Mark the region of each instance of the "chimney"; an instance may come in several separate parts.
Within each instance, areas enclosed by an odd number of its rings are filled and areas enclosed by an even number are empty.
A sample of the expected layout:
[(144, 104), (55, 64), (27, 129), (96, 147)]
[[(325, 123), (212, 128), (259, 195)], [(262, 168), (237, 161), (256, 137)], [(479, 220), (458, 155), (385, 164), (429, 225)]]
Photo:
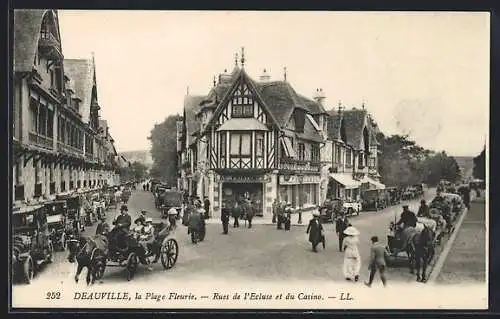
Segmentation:
[(260, 81), (263, 82), (269, 82), (270, 80), (270, 75), (268, 74), (266, 69), (264, 69), (262, 75), (260, 77)]
[(322, 105), (325, 98), (325, 96), (322, 88), (318, 88), (320, 89), (317, 89), (315, 94), (314, 96), (314, 100), (318, 103)]

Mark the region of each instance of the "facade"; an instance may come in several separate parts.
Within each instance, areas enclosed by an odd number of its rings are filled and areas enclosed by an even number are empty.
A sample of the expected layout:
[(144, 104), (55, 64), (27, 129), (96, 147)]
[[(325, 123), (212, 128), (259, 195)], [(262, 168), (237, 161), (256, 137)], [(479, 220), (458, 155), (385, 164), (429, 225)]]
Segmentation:
[(347, 200), (358, 200), (360, 193), (363, 189), (385, 188), (385, 186), (379, 182), (380, 176), (378, 172), (378, 143), (376, 137), (378, 131), (378, 127), (363, 106), (361, 109), (353, 108), (348, 110), (339, 105), (338, 110), (334, 110), (328, 111), (328, 149), (325, 153), (331, 160), (328, 169), (328, 174), (322, 175), (326, 177), (323, 181), (326, 190), (325, 197), (332, 198), (341, 198)]
[(14, 10), (13, 100), (12, 109), (12, 149), (13, 199), (15, 203), (43, 199), (59, 193), (84, 188), (97, 188), (106, 184), (110, 185), (119, 184), (115, 161), (116, 151), (106, 122), (100, 119), (94, 59), (86, 60), (68, 60), (63, 57), (57, 14), (57, 10)]
[(183, 122), (178, 126), (179, 176), (179, 187), (201, 198), (207, 196), (212, 204), (214, 218), (219, 216), (221, 201), (231, 202), (246, 197), (260, 204), (260, 215), (272, 215), (272, 204), (275, 199), (286, 201), (297, 207), (307, 208), (320, 203), (323, 166), (332, 161), (321, 157), (321, 150), (327, 141), (327, 114), (321, 103), (321, 99), (313, 100), (297, 94), (288, 81), (271, 81), (265, 71), (258, 81), (252, 79), (244, 70), (244, 56), (241, 58), (241, 68), (236, 60), (233, 72), (220, 74), (218, 80), (214, 80), (213, 87), (207, 95), (189, 95), (185, 96)]

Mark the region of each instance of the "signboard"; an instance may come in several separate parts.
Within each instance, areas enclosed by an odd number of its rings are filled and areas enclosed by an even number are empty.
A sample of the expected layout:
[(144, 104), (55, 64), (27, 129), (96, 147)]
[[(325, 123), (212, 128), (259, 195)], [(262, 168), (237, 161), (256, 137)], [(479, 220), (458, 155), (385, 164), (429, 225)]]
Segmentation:
[(264, 182), (264, 176), (260, 175), (256, 175), (258, 176), (221, 176), (220, 182), (242, 183), (259, 183)]
[[(279, 181), (280, 185), (293, 185), (300, 184), (300, 180), (299, 180), (298, 176), (294, 175), (288, 176), (286, 177), (282, 175), (280, 176), (279, 177)], [(316, 175), (304, 175), (303, 177), (302, 184), (319, 184), (321, 181), (321, 177)]]

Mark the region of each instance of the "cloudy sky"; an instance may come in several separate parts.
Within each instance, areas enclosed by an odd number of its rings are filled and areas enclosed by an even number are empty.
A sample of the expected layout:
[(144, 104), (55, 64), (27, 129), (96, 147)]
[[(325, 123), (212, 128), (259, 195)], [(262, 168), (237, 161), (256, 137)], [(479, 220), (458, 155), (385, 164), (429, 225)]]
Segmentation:
[(245, 47), (246, 71), (256, 80), (265, 67), (276, 80), (283, 80), (283, 66), (287, 67), (287, 79), (299, 93), (311, 97), (317, 88), (324, 88), (327, 110), (336, 107), (340, 101), (349, 108), (365, 104), (385, 134), (401, 133), (408, 134), (425, 148), (444, 150), (453, 155), (477, 155), (483, 147), (489, 121), (489, 15), (485, 13), (450, 13), (272, 12), (63, 11), (59, 13), (63, 52), (65, 58), (89, 58), (94, 51), (97, 68), (98, 93), (103, 117), (108, 120), (119, 151), (150, 149), (148, 136), (155, 123), (160, 123), (170, 114), (181, 113), (187, 86), (191, 94), (207, 94), (212, 84), (213, 77), (234, 66), (234, 54)]

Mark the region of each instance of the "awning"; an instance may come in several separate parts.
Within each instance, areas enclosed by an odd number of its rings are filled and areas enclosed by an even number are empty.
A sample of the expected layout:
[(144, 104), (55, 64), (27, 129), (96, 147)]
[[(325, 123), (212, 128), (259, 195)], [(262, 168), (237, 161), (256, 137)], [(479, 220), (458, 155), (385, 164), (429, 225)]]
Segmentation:
[(353, 179), (351, 174), (333, 173), (329, 175), (332, 178), (336, 181), (341, 184), (347, 189), (353, 189), (358, 188), (361, 186), (361, 182), (358, 181)]
[(53, 223), (60, 222), (62, 219), (62, 215), (60, 214), (56, 215), (53, 215), (47, 216), (47, 223)]
[(268, 129), (265, 124), (261, 122), (254, 118), (231, 118), (222, 124), (217, 130), (218, 131), (267, 131)]
[(373, 185), (376, 186), (377, 189), (384, 189), (386, 188), (385, 185), (373, 179), (368, 177), (369, 176), (365, 176), (361, 181), (361, 183), (368, 183)]
[(296, 157), (296, 153), (293, 147), (289, 138), (287, 137), (284, 137), (280, 138), (282, 146), (283, 146), (286, 156), (290, 158), (294, 158)]

